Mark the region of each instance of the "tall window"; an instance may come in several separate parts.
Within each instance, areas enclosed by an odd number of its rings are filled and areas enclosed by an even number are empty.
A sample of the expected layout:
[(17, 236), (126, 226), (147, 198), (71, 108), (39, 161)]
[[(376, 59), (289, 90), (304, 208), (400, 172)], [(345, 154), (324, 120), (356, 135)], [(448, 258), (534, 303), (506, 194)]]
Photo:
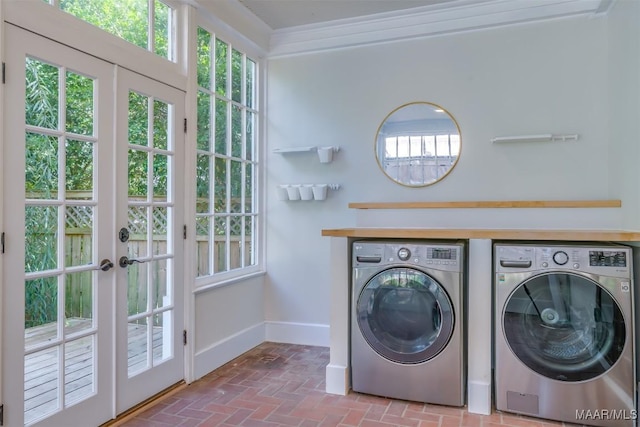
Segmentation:
[(173, 10), (167, 3), (157, 0), (43, 0), (54, 5), (62, 10), (146, 50), (153, 52), (162, 57), (175, 62), (173, 24)]
[(244, 53), (202, 28), (198, 28), (198, 53), (197, 76), (198, 85), (197, 106), (197, 169), (196, 202), (197, 276), (202, 277), (256, 265), (256, 230), (258, 218), (256, 198), (256, 180), (257, 160), (255, 156), (257, 113), (256, 86), (257, 64)]

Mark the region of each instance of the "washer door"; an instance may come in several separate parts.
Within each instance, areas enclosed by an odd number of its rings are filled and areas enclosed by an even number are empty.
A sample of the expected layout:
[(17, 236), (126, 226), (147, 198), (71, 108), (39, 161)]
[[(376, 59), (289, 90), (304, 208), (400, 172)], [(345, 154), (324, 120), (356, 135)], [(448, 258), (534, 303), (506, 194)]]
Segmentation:
[(552, 379), (570, 382), (588, 380), (603, 374), (616, 363), (624, 349), (626, 336), (625, 322), (620, 308), (607, 290), (594, 281), (579, 275), (564, 273), (547, 273), (530, 279), (522, 283), (507, 299), (502, 317), (505, 340), (518, 359), (535, 372)]
[(425, 273), (411, 268), (392, 268), (379, 273), (367, 282), (359, 295), (356, 306), (357, 323), (368, 344), (379, 354), (389, 360), (404, 364), (412, 364), (424, 362), (434, 357), (444, 349), (452, 334), (454, 326), (454, 316), (451, 301), (441, 285)]

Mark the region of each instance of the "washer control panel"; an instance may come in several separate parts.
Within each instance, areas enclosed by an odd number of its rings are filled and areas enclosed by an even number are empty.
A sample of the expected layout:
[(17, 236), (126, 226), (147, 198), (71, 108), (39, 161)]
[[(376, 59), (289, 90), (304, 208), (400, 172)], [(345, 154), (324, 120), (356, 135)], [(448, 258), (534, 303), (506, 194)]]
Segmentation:
[(364, 267), (368, 265), (394, 265), (403, 264), (448, 271), (462, 271), (462, 260), (463, 244), (436, 244), (408, 242), (390, 242), (362, 241), (353, 243), (352, 250), (352, 258), (354, 267)]
[(497, 272), (506, 272), (544, 270), (572, 270), (596, 274), (601, 274), (616, 277), (629, 277), (631, 270), (631, 263), (632, 259), (631, 248), (620, 246), (585, 247), (579, 246), (544, 246), (496, 245), (494, 253), (495, 259), (495, 268)]

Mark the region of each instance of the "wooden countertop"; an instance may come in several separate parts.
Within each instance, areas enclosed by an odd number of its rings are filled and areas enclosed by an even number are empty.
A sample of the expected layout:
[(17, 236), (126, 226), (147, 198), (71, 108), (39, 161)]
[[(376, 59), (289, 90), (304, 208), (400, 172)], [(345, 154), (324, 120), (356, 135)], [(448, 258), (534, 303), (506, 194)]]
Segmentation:
[(572, 208), (620, 208), (622, 205), (621, 200), (521, 200), (519, 201), (436, 201), (426, 202), (422, 201), (406, 202), (355, 202), (349, 203), (349, 208), (360, 209), (450, 209), (469, 208), (473, 209), (482, 208)]
[(521, 229), (449, 229), (409, 228), (344, 228), (340, 229), (322, 229), (322, 236), (353, 238), (414, 238), (419, 239), (423, 238), (436, 239), (482, 239), (505, 240), (555, 240), (578, 241), (607, 241), (630, 242), (640, 242), (640, 231), (606, 230), (543, 230)]

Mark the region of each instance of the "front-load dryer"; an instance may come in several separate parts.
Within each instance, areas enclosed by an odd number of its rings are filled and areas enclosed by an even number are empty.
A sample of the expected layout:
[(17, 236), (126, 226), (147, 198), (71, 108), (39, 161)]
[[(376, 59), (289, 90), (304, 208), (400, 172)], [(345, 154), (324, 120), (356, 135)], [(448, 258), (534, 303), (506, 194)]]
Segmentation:
[(601, 244), (574, 246), (565, 244), (494, 244), (495, 296), (495, 387), (496, 409), (578, 424), (605, 426), (632, 426), (636, 417), (635, 395), (632, 251), (626, 246)]
[(357, 241), (352, 245), (352, 264), (353, 268), (351, 318), (351, 371), (353, 391), (406, 400), (462, 407), (465, 402), (464, 296), (465, 246), (464, 242), (380, 241)]

